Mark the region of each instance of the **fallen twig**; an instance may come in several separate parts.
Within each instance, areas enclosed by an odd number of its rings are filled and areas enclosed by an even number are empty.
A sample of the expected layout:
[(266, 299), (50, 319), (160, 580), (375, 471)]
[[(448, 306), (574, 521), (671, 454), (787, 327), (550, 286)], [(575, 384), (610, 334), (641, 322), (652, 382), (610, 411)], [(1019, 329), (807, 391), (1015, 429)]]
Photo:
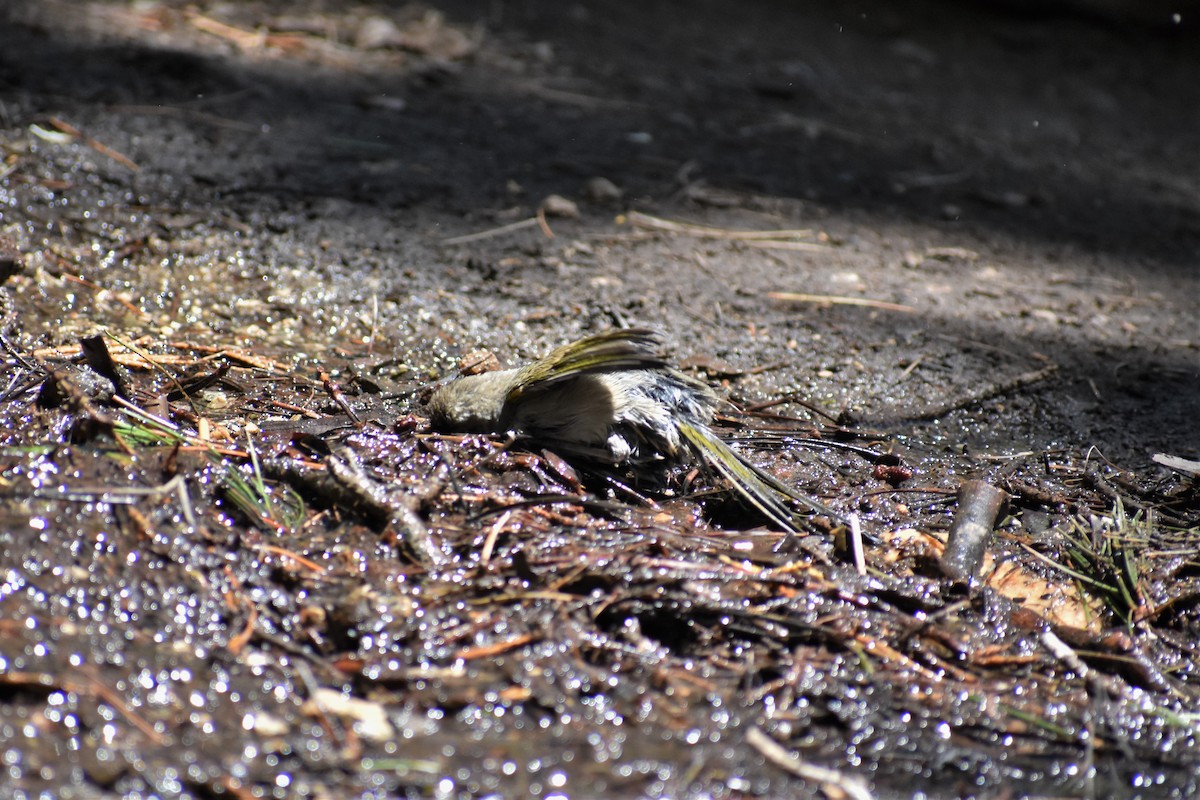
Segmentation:
[(742, 231), (674, 221), (660, 218), (634, 211), (629, 213), (625, 218), (633, 227), (680, 234), (701, 238), (752, 241), (769, 241), (811, 237), (814, 233), (808, 229), (776, 230), (746, 230)]
[(60, 131), (74, 138), (80, 139), (91, 148), (97, 152), (117, 162), (135, 172), (140, 170), (139, 165), (121, 153), (97, 140), (84, 134), (80, 129), (56, 117), (50, 117), (48, 122)]
[(902, 419), (919, 421), (937, 419), (954, 411), (971, 407), (998, 396), (1004, 395), (1037, 384), (1054, 374), (1059, 369), (1055, 363), (1037, 370), (1022, 373), (1009, 379), (985, 385), (958, 398), (928, 406), (915, 412), (875, 417), (868, 417), (859, 421), (877, 424)]
[(406, 546), (416, 561), (426, 567), (445, 566), (451, 559), (441, 550), (416, 511), (416, 499), (367, 475), (353, 451), (346, 447), (340, 447), (323, 461), (334, 484), (373, 513), (385, 519), (396, 535)]
[(767, 292), (767, 297), (776, 300), (788, 302), (799, 302), (819, 304), (860, 306), (909, 313), (914, 313), (916, 309), (910, 306), (865, 298), (831, 295), (824, 295), (777, 291)]
[(806, 781), (810, 781), (820, 784), (825, 795), (832, 798), (847, 797), (853, 800), (870, 800), (873, 796), (867, 784), (862, 778), (805, 761), (779, 744), (760, 728), (753, 726), (747, 730), (745, 737), (746, 743), (756, 750), (770, 763)]
[(801, 242), (781, 240), (766, 240), (754, 239), (745, 242), (747, 246), (763, 249), (770, 249), (787, 250), (811, 252), (820, 252), (833, 249), (830, 245), (813, 242)]
[(512, 223), (475, 233), (445, 239), (442, 243), (448, 245), (455, 245), (471, 243), (533, 227), (539, 227), (544, 224), (544, 219), (539, 222), (539, 217), (535, 216)]

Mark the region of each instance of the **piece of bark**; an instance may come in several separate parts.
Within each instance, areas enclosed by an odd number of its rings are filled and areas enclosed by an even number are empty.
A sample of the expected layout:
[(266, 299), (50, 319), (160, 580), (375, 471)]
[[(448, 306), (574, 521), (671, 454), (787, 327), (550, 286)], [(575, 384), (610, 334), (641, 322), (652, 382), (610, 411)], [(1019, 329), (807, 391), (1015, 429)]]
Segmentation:
[(971, 480), (960, 486), (957, 511), (949, 532), (945, 549), (939, 561), (943, 573), (956, 580), (966, 580), (976, 577), (984, 556), (988, 539), (998, 518), (1006, 505), (1008, 495), (1003, 491), (983, 481)]

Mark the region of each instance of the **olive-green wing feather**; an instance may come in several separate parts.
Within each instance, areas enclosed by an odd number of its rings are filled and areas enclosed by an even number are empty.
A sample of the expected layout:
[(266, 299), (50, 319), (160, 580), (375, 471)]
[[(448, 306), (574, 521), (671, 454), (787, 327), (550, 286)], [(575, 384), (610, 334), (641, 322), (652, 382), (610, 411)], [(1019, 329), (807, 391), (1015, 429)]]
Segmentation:
[(517, 381), (508, 393), (509, 401), (517, 399), (527, 392), (576, 375), (625, 369), (656, 369), (667, 365), (658, 353), (662, 338), (653, 330), (642, 328), (611, 330), (561, 346), (543, 358), (521, 369)]

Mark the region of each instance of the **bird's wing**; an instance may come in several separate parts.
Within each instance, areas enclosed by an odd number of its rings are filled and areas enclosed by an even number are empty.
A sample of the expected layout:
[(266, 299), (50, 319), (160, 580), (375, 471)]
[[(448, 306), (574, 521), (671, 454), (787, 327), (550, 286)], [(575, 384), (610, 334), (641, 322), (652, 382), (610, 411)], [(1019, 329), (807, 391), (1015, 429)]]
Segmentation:
[(561, 346), (543, 358), (521, 369), (519, 378), (508, 394), (509, 401), (518, 399), (528, 391), (540, 389), (557, 382), (577, 375), (626, 369), (656, 369), (667, 365), (658, 353), (662, 338), (657, 332), (643, 327), (611, 330)]

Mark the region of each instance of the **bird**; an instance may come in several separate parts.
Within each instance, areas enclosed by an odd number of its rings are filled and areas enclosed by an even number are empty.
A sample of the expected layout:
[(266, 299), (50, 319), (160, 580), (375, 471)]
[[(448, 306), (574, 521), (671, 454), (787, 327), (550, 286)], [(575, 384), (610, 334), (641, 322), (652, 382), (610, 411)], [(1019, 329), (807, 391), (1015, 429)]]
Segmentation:
[(831, 510), (797, 492), (735, 451), (716, 434), (710, 425), (720, 401), (710, 386), (673, 368), (661, 355), (662, 335), (650, 328), (614, 328), (561, 346), (542, 358), (520, 367), (458, 377), (436, 388), (426, 403), (432, 429), (444, 432), (501, 434), (510, 433), (546, 445), (565, 457), (612, 464), (642, 464), (656, 460), (672, 463), (700, 462), (725, 480), (738, 496), (785, 532), (799, 533), (795, 514), (785, 501), (796, 500), (821, 513), (836, 517)]

